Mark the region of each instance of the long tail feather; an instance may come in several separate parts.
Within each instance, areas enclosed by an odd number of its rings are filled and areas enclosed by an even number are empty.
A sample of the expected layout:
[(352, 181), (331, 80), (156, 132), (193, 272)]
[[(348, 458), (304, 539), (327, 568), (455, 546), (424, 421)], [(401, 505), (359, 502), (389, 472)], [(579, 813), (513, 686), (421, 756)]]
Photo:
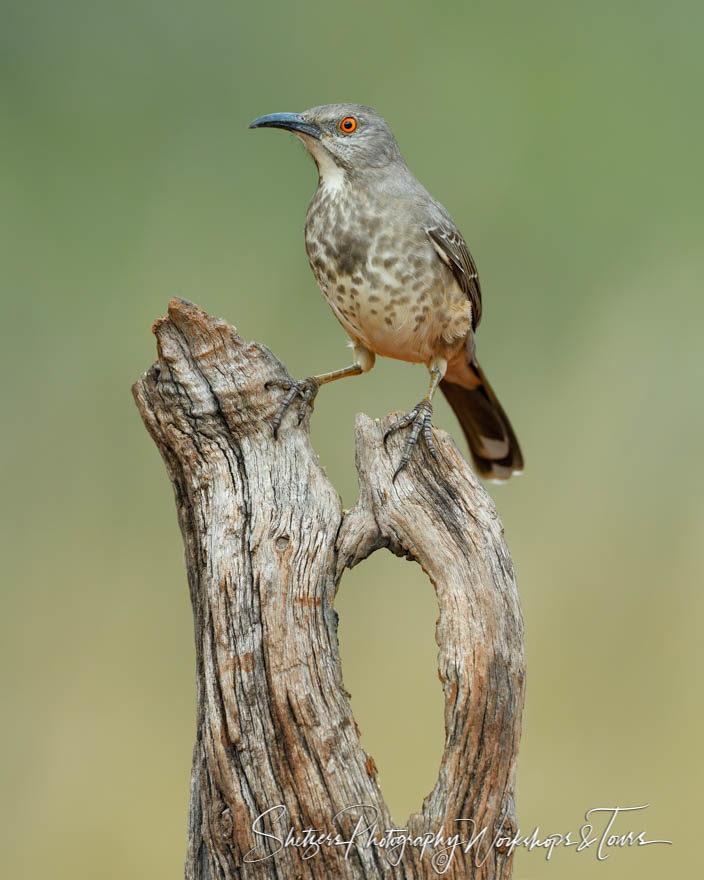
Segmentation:
[(468, 442), (475, 466), (481, 476), (488, 479), (502, 481), (523, 470), (523, 458), (519, 444), (510, 422), (478, 363), (475, 359), (468, 365), (478, 383), (472, 390), (446, 380), (441, 381), (440, 387), (458, 419)]

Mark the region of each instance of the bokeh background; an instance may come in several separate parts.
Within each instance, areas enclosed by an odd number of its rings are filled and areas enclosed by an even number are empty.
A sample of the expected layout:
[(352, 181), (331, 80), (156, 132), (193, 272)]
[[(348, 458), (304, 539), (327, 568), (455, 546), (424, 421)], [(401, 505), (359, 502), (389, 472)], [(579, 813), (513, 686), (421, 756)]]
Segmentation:
[[(616, 853), (600, 864), (592, 852), (517, 855), (516, 878), (651, 878), (684, 873), (699, 861), (702, 715), (701, 615), (704, 562), (703, 369), (702, 4), (693, 0), (432, 4), (421, 2), (196, 3), (179, 0), (3, 0), (0, 33), (0, 199), (2, 443), (2, 832), (3, 874), (9, 878), (170, 878), (181, 875), (194, 718), (192, 623), (173, 499), (163, 465), (133, 406), (129, 386), (155, 359), (150, 325), (174, 294), (193, 300), (272, 348), (297, 376), (344, 365), (345, 336), (322, 299), (307, 266), (302, 237), (304, 213), (315, 184), (314, 167), (292, 135), (246, 128), (256, 115), (341, 100), (367, 102), (388, 116), (411, 168), (453, 214), (479, 263), (486, 303), (477, 349), (522, 439), (526, 476), (490, 490), (498, 504), (518, 574), (527, 630), (528, 689), (518, 781), (521, 829), (573, 833), (589, 807), (651, 805), (643, 816), (620, 824), (676, 843)], [(362, 732), (397, 822), (403, 822), (433, 785), (442, 749), (442, 702), (435, 669), (435, 597), (416, 565), (379, 553), (344, 578), (338, 600), (344, 674)], [(372, 375), (323, 390), (314, 415), (313, 440), (347, 507), (354, 503), (353, 418), (358, 410), (377, 416), (413, 405), (426, 388), (424, 368), (381, 360)], [(462, 440), (449, 408), (439, 400), (435, 422)]]

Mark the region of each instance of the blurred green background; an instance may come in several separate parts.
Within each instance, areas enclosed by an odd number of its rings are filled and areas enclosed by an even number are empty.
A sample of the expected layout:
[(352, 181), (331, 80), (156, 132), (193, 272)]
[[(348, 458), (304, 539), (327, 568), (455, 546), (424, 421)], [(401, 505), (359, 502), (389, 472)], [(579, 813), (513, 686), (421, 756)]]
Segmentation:
[[(155, 358), (151, 324), (174, 294), (193, 300), (272, 348), (298, 377), (348, 363), (344, 333), (326, 306), (307, 267), (302, 238), (304, 213), (315, 184), (314, 166), (291, 135), (245, 128), (257, 114), (346, 100), (372, 104), (389, 118), (411, 169), (454, 215), (480, 267), (486, 313), (477, 344), (483, 363), (518, 429), (528, 463), (525, 477), (493, 487), (518, 574), (527, 629), (528, 689), (518, 780), (518, 815), (523, 830), (575, 831), (589, 807), (651, 803), (645, 816), (618, 824), (676, 844), (617, 853), (600, 865), (592, 852), (518, 855), (516, 878), (652, 878), (687, 872), (698, 856), (702, 729), (700, 628), (704, 563), (703, 372), (702, 3), (693, 2), (471, 2), (458, 6), (419, 2), (278, 3), (3, 0), (0, 33), (0, 197), (3, 555), (2, 853), (7, 878), (171, 878), (182, 874), (194, 711), (192, 623), (172, 493), (161, 461), (134, 408), (129, 386)], [(344, 674), (366, 747), (381, 769), (380, 783), (399, 823), (433, 785), (442, 749), (442, 702), (435, 669), (435, 597), (419, 567), (380, 552), (344, 578), (338, 600)], [(372, 375), (323, 390), (314, 417), (313, 441), (346, 506), (354, 504), (353, 418), (360, 409), (376, 416), (413, 405), (426, 388), (425, 369), (381, 360)], [(439, 400), (435, 422), (462, 440), (449, 408)]]

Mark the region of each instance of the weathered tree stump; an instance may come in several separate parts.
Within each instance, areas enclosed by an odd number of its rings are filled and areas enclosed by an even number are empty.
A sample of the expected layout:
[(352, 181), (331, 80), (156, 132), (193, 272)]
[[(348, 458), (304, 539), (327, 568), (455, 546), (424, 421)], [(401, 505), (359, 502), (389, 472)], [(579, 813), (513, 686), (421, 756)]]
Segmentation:
[[(524, 687), (523, 627), (513, 568), (494, 505), (446, 433), (435, 431), (438, 460), (419, 453), (394, 483), (392, 476), (404, 443), (403, 431), (382, 443), (388, 421), (357, 417), (356, 436), (360, 497), (354, 508), (345, 513), (311, 446), (307, 416), (298, 426), (295, 408), (287, 414), (277, 442), (270, 423), (283, 392), (266, 386), (271, 380), (289, 378), (283, 366), (264, 345), (245, 342), (232, 327), (183, 300), (174, 299), (167, 316), (154, 324), (159, 360), (132, 388), (140, 413), (165, 462), (173, 486), (184, 544), (194, 617), (197, 660), (197, 739), (194, 747), (185, 877), (191, 880), (246, 878), (467, 878), (510, 878), (512, 857), (509, 840), (516, 831), (514, 789)], [(445, 748), (436, 786), (406, 825), (394, 826), (377, 784), (374, 760), (364, 752), (342, 679), (333, 602), (342, 573), (382, 546), (419, 562), (436, 589), (440, 613), (436, 632), (439, 672), (445, 696)], [(413, 840), (390, 847), (386, 832), (404, 826)], [(331, 844), (311, 842), (307, 829), (330, 835)], [(290, 827), (301, 845), (286, 845)], [(459, 836), (460, 844), (428, 838)]]

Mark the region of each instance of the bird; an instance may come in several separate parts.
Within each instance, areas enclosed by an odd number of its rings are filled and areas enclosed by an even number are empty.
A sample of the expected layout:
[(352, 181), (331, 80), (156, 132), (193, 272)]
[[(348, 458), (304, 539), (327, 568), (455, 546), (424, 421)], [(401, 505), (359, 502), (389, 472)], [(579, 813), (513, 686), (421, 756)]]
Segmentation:
[(439, 387), (459, 420), (478, 474), (487, 480), (504, 481), (523, 470), (523, 456), (514, 431), (476, 356), (475, 335), (482, 316), (482, 296), (477, 267), (462, 236), (447, 209), (426, 190), (408, 168), (386, 118), (368, 106), (350, 103), (320, 105), (299, 113), (279, 112), (261, 116), (250, 123), (249, 129), (272, 128), (288, 131), (300, 138), (318, 168), (318, 184), (306, 213), (305, 244), (310, 267), (328, 304), (349, 337), (354, 354), (353, 365), (298, 380), (271, 382), (286, 392), (273, 419), (274, 436), (278, 434), (285, 412), (299, 398), (299, 424), (323, 384), (371, 371), (377, 355), (425, 365), (430, 373), (427, 394), (410, 412), (397, 418), (384, 434), (384, 441), (397, 430), (410, 429), (393, 479), (406, 467), (421, 438), (434, 458), (438, 455), (431, 431), (434, 392)]

